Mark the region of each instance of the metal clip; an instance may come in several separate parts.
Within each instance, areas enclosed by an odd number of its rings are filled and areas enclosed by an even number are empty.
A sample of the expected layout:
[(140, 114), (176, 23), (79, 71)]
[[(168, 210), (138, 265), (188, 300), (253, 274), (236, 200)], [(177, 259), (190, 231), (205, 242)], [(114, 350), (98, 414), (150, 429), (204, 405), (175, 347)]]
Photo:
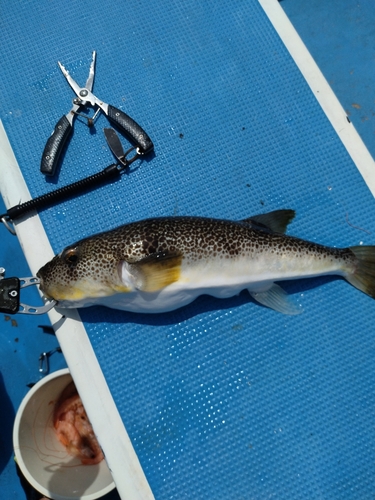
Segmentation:
[[(121, 171), (130, 166), (131, 162), (132, 163), (143, 156), (143, 152), (142, 154), (139, 149), (140, 148), (132, 147), (126, 151), (123, 156), (119, 157), (118, 160), (121, 166), (120, 166), (119, 170)], [(127, 158), (128, 155), (135, 150), (136, 152), (131, 158)]]
[(50, 351), (41, 353), (39, 357), (39, 372), (43, 374), (48, 374), (50, 369), (49, 362), (49, 357), (56, 352), (62, 352), (60, 347), (56, 347), (58, 348), (55, 348)]
[[(120, 172), (126, 168), (132, 163), (143, 156), (145, 155), (139, 148), (134, 146), (124, 152), (122, 145), (118, 136), (114, 129), (110, 128), (105, 128), (104, 133), (107, 143), (113, 154), (117, 160)], [(130, 153), (135, 150), (136, 152), (131, 158), (127, 158)]]

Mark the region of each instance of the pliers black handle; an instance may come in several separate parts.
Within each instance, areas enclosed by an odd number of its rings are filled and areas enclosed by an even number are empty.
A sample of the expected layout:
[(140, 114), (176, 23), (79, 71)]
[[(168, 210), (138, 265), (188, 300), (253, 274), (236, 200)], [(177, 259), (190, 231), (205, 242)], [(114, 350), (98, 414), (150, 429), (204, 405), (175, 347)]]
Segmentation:
[(126, 136), (133, 145), (137, 147), (139, 154), (146, 154), (152, 151), (154, 146), (152, 141), (148, 135), (138, 123), (125, 113), (111, 105), (108, 104), (106, 113), (108, 118), (116, 128)]
[[(56, 171), (57, 165), (62, 151), (67, 140), (71, 134), (73, 129), (73, 115), (71, 112), (70, 115), (63, 115), (57, 123), (52, 134), (47, 141), (46, 145), (43, 152), (40, 169), (42, 173), (52, 176)], [(108, 104), (108, 118), (124, 136), (128, 138), (130, 142), (136, 146), (139, 154), (146, 154), (153, 149), (153, 143), (148, 135), (139, 124), (124, 112)]]
[(73, 129), (72, 120), (74, 115), (63, 115), (57, 123), (45, 146), (42, 156), (40, 168), (41, 172), (47, 175), (51, 176), (55, 174), (61, 153), (68, 138), (71, 134)]

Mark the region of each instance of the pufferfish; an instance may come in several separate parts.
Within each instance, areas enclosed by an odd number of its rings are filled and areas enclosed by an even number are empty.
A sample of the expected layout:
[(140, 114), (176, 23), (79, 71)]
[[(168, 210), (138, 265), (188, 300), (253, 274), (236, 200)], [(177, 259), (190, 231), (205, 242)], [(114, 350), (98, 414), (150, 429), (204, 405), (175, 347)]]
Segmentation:
[(190, 303), (203, 293), (220, 298), (233, 297), (246, 288), (254, 300), (283, 314), (298, 314), (302, 310), (276, 282), (326, 275), (338, 275), (363, 292), (375, 299), (375, 246), (355, 246), (347, 248), (331, 248), (284, 234), (289, 223), (296, 216), (293, 210), (285, 209), (259, 215), (240, 221), (184, 216), (152, 218), (123, 225), (115, 229), (88, 237), (70, 245), (39, 270), (40, 287), (46, 298), (56, 300), (60, 307), (83, 307), (98, 305), (140, 313), (161, 313), (177, 309)]

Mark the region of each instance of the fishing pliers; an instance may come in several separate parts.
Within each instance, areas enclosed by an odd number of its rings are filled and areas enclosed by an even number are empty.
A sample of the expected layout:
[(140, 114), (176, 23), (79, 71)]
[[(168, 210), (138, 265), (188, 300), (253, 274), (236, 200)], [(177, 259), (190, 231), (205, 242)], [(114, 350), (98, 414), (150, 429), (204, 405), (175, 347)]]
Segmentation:
[(111, 105), (104, 102), (98, 98), (92, 93), (95, 71), (96, 52), (94, 50), (88, 78), (84, 87), (79, 86), (60, 62), (58, 64), (61, 70), (77, 97), (73, 99), (73, 107), (68, 113), (60, 118), (46, 144), (42, 157), (40, 171), (47, 175), (54, 175), (60, 155), (68, 138), (72, 132), (74, 117), (80, 115), (77, 110), (81, 107), (90, 106), (98, 108), (92, 118), (83, 115), (88, 121), (88, 125), (91, 127), (99, 111), (103, 111), (109, 120), (118, 130), (134, 144), (138, 157), (149, 153), (153, 148), (153, 144), (147, 133), (130, 117), (122, 111)]

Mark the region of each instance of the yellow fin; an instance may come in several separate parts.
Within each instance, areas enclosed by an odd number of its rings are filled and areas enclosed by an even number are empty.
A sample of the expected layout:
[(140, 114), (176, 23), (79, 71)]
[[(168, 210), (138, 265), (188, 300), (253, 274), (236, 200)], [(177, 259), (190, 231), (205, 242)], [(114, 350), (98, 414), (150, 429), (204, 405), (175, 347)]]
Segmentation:
[(136, 277), (137, 283), (137, 288), (143, 291), (150, 292), (155, 292), (175, 282), (180, 278), (181, 270), (182, 254), (178, 252), (160, 252), (146, 257), (136, 263), (130, 265), (133, 273)]

